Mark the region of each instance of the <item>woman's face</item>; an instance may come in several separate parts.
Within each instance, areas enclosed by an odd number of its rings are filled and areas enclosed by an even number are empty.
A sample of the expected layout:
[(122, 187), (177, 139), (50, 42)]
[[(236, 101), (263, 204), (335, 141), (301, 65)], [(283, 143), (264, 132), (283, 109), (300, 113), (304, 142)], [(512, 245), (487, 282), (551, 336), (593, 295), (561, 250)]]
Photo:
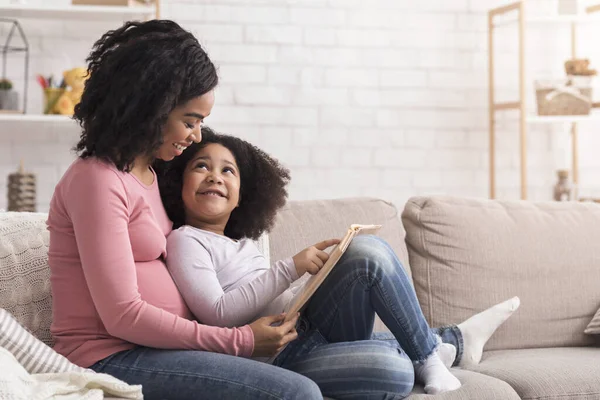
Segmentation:
[(205, 224), (215, 224), (225, 226), (229, 219), (231, 212), (239, 205), (240, 177), (239, 169), (231, 151), (222, 145), (215, 143), (210, 143), (198, 151), (188, 163), (184, 172), (182, 194), (186, 217), (186, 222), (193, 226)]
[(213, 89), (203, 95), (195, 98), (182, 105), (175, 108), (169, 115), (166, 123), (163, 129), (163, 143), (156, 153), (155, 157), (165, 161), (169, 161), (182, 154), (183, 150), (193, 142), (201, 142), (201, 126), (203, 121), (210, 113), (214, 104), (215, 99)]

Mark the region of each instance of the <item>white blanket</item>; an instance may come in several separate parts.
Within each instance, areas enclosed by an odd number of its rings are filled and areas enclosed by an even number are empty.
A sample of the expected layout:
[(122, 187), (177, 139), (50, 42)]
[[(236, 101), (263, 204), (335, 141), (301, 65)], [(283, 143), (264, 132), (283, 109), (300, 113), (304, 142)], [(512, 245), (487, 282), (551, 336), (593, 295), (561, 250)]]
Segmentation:
[(29, 374), (9, 351), (0, 347), (0, 399), (23, 400), (103, 400), (105, 395), (116, 398), (137, 400), (143, 398), (141, 386), (131, 386), (111, 376), (90, 371), (73, 371), (57, 373)]

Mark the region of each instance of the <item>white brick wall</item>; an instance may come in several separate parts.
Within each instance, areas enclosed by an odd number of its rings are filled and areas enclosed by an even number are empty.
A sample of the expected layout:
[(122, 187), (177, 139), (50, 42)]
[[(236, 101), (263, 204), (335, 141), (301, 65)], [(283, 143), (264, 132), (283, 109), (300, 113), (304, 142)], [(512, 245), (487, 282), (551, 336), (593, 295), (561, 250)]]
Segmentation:
[[(484, 197), (488, 195), (487, 90), (487, 9), (507, 2), (495, 0), (163, 0), (163, 17), (176, 20), (196, 34), (220, 68), (221, 82), (214, 111), (207, 122), (218, 130), (247, 138), (283, 161), (292, 170), (291, 198), (300, 199), (356, 196), (375, 196), (389, 199), (401, 207), (409, 196), (438, 193)], [(77, 128), (64, 124), (0, 124), (0, 208), (5, 207), (5, 176), (15, 168), (22, 157), (28, 167), (39, 174), (39, 209), (46, 210), (55, 183), (73, 157), (67, 150), (77, 139)], [(59, 73), (64, 69), (82, 63), (93, 41), (103, 32), (118, 25), (118, 21), (23, 21), (32, 46), (31, 73)], [(550, 200), (556, 169), (568, 166), (566, 126), (531, 126), (528, 142), (530, 199)], [(529, 78), (562, 73), (562, 61), (568, 57), (568, 26), (532, 26), (527, 49)], [(519, 198), (519, 163), (517, 125), (514, 111), (498, 115), (498, 195), (504, 198)], [(497, 37), (498, 100), (511, 101), (516, 97), (516, 30), (505, 27)], [(600, 139), (593, 133), (599, 126), (587, 124), (580, 129), (582, 193), (600, 195), (600, 162), (596, 155)], [(600, 64), (592, 30), (584, 28), (588, 40), (580, 44), (597, 68)], [(529, 1), (528, 11), (549, 12), (556, 4), (551, 0)], [(32, 82), (30, 92), (30, 112), (38, 111), (42, 102), (38, 87)], [(528, 80), (528, 100), (533, 107), (533, 84)], [(549, 45), (541, 45), (540, 38), (552, 38)], [(17, 82), (23, 78), (11, 63)], [(66, 0), (44, 0), (58, 4)]]

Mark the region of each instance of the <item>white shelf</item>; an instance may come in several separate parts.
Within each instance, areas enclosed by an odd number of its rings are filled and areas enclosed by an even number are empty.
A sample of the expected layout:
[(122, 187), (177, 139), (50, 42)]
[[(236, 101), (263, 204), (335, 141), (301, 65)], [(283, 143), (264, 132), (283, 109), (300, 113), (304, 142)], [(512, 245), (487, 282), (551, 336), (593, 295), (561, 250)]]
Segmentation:
[(32, 114), (0, 113), (0, 122), (42, 122), (75, 123), (70, 116), (58, 115)]
[[(6, 121), (11, 122), (65, 122), (72, 123), (74, 122), (70, 116), (58, 115), (30, 114), (1, 113), (0, 111), (0, 122)], [(584, 122), (592, 122), (596, 121), (600, 122), (600, 113), (594, 113), (589, 115), (561, 116), (551, 116), (529, 115), (526, 119), (528, 123), (561, 123)]]
[(85, 6), (81, 5), (57, 7), (47, 7), (43, 6), (39, 7), (23, 5), (0, 5), (0, 18), (21, 18), (44, 19), (65, 19), (69, 18), (76, 19), (88, 19), (109, 18), (114, 19), (118, 18), (123, 19), (130, 19), (137, 16), (154, 16), (156, 10), (154, 6), (137, 6), (133, 7), (117, 6)]
[(600, 121), (600, 114), (596, 113), (588, 115), (562, 116), (547, 116), (533, 115), (527, 116), (527, 122), (532, 123), (562, 123), (585, 122), (589, 122)]
[(529, 23), (592, 23), (596, 23), (600, 22), (600, 14), (597, 12), (590, 14), (564, 15), (558, 15), (538, 16), (526, 17), (526, 22)]
[[(559, 15), (535, 16), (525, 17), (526, 26), (545, 25), (552, 25), (569, 24), (573, 23), (577, 24), (600, 23), (600, 11), (592, 14), (572, 15)], [(497, 28), (509, 26), (514, 26), (518, 24), (518, 20), (513, 17), (507, 18), (502, 18), (500, 15), (494, 23), (494, 27)]]

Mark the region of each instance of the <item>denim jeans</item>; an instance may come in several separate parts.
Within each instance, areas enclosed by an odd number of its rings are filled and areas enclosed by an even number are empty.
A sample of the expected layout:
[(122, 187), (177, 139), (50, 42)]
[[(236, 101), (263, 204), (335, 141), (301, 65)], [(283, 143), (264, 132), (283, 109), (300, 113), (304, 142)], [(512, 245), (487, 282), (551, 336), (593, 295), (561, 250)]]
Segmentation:
[(291, 371), (261, 362), (233, 356), (209, 352), (186, 350), (165, 350), (142, 347), (135, 348), (114, 354), (98, 362), (90, 368), (97, 372), (109, 374), (130, 384), (141, 384), (145, 400), (199, 400), (203, 399), (218, 400), (244, 399), (257, 400), (305, 400), (322, 399), (321, 393), (317, 385), (308, 378)]
[[(337, 399), (402, 399), (410, 393), (414, 384), (414, 362), (421, 362), (430, 355), (441, 341), (455, 345), (457, 349), (457, 363), (462, 355), (462, 334), (456, 326), (432, 329), (428, 325), (421, 310), (412, 284), (401, 263), (389, 245), (375, 236), (365, 235), (356, 237), (336, 266), (309, 302), (301, 317), (298, 327), (299, 338), (286, 347), (275, 360), (274, 364), (309, 377), (319, 385), (323, 395)], [(372, 334), (376, 312), (392, 333)]]

